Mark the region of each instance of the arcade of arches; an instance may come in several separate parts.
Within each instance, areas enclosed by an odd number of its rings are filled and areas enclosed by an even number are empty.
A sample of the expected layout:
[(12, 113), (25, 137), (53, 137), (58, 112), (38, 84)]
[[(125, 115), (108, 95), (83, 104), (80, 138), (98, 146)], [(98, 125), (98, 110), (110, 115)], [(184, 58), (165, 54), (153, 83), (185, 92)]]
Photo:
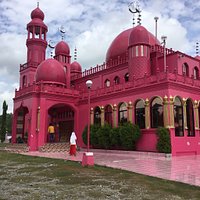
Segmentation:
[(199, 129), (200, 121), (200, 104), (196, 101), (189, 98), (188, 99), (177, 97), (169, 97), (165, 96), (164, 98), (158, 97), (154, 97), (150, 100), (139, 99), (134, 102), (122, 102), (118, 104), (102, 106), (97, 106), (91, 109), (90, 113), (91, 119), (91, 124), (98, 124), (102, 126), (106, 123), (111, 125), (113, 127), (117, 127), (121, 123), (129, 121), (138, 125), (141, 129), (145, 129), (156, 128), (160, 126), (175, 129), (175, 136), (184, 136), (184, 134), (188, 136), (195, 136), (195, 129)]

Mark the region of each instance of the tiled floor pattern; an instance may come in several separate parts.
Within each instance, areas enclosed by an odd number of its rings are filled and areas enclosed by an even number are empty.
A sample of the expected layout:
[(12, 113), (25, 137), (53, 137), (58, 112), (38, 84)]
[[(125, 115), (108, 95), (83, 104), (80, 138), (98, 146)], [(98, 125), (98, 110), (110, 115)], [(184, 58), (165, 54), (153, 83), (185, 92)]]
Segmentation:
[[(165, 179), (177, 181), (193, 185), (200, 186), (200, 156), (190, 156), (172, 157), (166, 158), (163, 154), (136, 152), (126, 152), (122, 153), (118, 151), (114, 151), (94, 150), (94, 160), (95, 164), (116, 168), (122, 169), (134, 172), (151, 176), (159, 177)], [(77, 157), (70, 157), (67, 152), (48, 153), (40, 152), (27, 152), (22, 154), (37, 156), (55, 158), (77, 161), (82, 162), (83, 151), (78, 152)]]

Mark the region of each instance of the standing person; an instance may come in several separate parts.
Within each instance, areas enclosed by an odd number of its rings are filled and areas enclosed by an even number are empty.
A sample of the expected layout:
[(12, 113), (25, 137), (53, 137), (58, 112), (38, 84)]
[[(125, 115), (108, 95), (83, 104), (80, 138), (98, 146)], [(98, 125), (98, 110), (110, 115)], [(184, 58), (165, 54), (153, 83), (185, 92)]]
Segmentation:
[(49, 137), (50, 143), (54, 142), (55, 133), (55, 129), (52, 123), (50, 123), (48, 129)]
[(76, 142), (77, 138), (75, 132), (72, 132), (70, 139), (70, 156), (74, 155), (75, 157), (76, 155)]

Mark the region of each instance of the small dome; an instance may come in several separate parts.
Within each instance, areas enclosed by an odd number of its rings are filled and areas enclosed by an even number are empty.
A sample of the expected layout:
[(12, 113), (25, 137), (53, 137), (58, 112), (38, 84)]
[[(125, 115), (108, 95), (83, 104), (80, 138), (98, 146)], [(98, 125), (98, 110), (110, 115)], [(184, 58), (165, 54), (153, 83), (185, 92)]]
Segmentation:
[(36, 74), (36, 82), (40, 82), (41, 81), (51, 83), (53, 83), (65, 85), (66, 83), (66, 77), (65, 73), (64, 68), (57, 60), (51, 58), (46, 60), (41, 63), (40, 64), (37, 69)]
[(134, 28), (132, 30), (129, 37), (129, 46), (135, 45), (138, 44), (148, 44), (150, 45), (149, 33), (146, 28), (145, 28), (142, 26), (139, 25)]
[(61, 55), (59, 54), (64, 55), (70, 55), (70, 49), (67, 43), (63, 41), (61, 41), (56, 45), (55, 50), (55, 55)]
[(82, 69), (80, 64), (76, 61), (75, 60), (72, 64), (71, 62), (71, 69), (70, 67), (71, 71), (72, 72), (82, 72)]
[(39, 7), (38, 7), (32, 11), (31, 14), (31, 19), (38, 18), (42, 20), (43, 22), (44, 18), (44, 14), (42, 10), (41, 11)]

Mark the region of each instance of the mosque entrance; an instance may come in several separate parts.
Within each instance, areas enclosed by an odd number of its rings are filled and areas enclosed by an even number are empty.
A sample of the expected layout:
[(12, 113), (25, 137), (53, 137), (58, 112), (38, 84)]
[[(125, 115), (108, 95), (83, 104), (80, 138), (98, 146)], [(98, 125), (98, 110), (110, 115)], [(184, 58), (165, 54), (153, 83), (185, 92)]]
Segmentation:
[(69, 139), (71, 134), (74, 129), (74, 113), (73, 109), (69, 106), (63, 105), (57, 105), (50, 108), (48, 114), (49, 112), (49, 123), (51, 123), (54, 125), (55, 129), (55, 142), (69, 142)]
[(74, 129), (74, 122), (71, 120), (67, 121), (63, 121), (59, 122), (60, 139), (60, 142), (66, 142), (66, 141), (68, 142), (72, 132)]

